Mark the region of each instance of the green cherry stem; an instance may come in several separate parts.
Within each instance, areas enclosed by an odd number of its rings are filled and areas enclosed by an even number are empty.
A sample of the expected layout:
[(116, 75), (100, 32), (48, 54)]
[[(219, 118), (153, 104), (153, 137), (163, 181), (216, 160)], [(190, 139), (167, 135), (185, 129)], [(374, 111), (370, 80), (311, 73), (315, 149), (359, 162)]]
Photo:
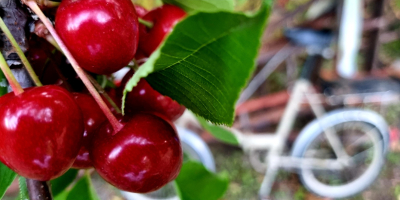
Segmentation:
[(23, 88), (21, 86), (15, 78), (10, 69), (3, 55), (0, 52), (0, 67), (4, 74), (11, 87), (13, 91), (16, 96), (24, 92)]
[(4, 58), (3, 54), (0, 53), (0, 67), (2, 72), (3, 70), (4, 75), (9, 83), (10, 83), (10, 85), (13, 90), (15, 95), (18, 95), (24, 92), (24, 90), (15, 78), (11, 71), (9, 66)]
[(6, 36), (10, 41), (16, 52), (17, 53), (28, 72), (29, 74), (36, 86), (42, 86), (42, 84), (37, 76), (34, 71), (28, 60), (23, 52), (15, 39), (4, 22), (0, 16), (0, 29), (4, 32)]
[(81, 68), (68, 49), (55, 30), (52, 24), (43, 13), (40, 9), (37, 4), (34, 0), (24, 0), (23, 2), (39, 17), (61, 48), (63, 53), (67, 57), (75, 71), (87, 88), (102, 110), (105, 115), (108, 119), (114, 130), (114, 134), (120, 131), (124, 127), (116, 118), (110, 110), (90, 81), (86, 76), (84, 70)]
[(86, 75), (88, 78), (92, 83), (98, 91), (110, 104), (115, 110), (116, 112), (120, 114), (121, 112), (120, 108), (119, 108), (107, 93), (99, 83), (90, 75), (86, 73)]
[(51, 8), (59, 6), (60, 2), (48, 0), (36, 0), (38, 5), (42, 7)]
[(44, 22), (38, 21), (35, 24), (35, 26), (34, 33), (38, 36), (45, 39), (51, 44), (59, 51), (62, 52), (62, 51), (55, 40), (49, 32), (43, 23)]
[(140, 23), (147, 27), (148, 28), (152, 28), (153, 27), (153, 23), (149, 21), (145, 20), (141, 18), (138, 18), (139, 23)]

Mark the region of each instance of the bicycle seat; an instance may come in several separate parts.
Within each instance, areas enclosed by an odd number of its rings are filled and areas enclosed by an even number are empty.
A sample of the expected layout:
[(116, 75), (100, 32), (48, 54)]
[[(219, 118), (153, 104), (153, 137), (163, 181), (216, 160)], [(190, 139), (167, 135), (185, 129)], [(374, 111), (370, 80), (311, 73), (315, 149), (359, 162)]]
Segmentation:
[(314, 47), (320, 48), (323, 49), (329, 47), (332, 41), (333, 37), (333, 35), (331, 31), (327, 30), (316, 30), (304, 28), (293, 28), (289, 29), (286, 29), (284, 34), (286, 38), (287, 38), (294, 44), (299, 46)]
[(329, 96), (334, 95), (359, 94), (366, 93), (372, 93), (385, 92), (390, 91), (396, 93), (400, 93), (400, 82), (389, 78), (369, 78), (361, 80), (342, 80), (334, 81), (330, 82), (322, 80), (323, 81), (321, 85), (323, 90), (324, 94)]

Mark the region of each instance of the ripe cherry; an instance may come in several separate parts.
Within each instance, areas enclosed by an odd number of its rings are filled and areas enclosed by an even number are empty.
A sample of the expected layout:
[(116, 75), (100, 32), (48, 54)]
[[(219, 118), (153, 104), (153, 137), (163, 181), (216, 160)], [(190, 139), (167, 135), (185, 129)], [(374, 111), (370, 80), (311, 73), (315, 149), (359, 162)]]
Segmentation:
[(183, 157), (181, 146), (175, 127), (171, 123), (166, 121), (161, 118), (150, 114), (140, 113), (130, 117), (128, 121), (124, 122), (124, 126), (122, 130), (113, 135), (113, 130), (110, 124), (106, 123), (99, 129), (99, 133), (93, 138), (90, 150), (90, 156), (94, 166), (98, 173), (109, 183), (122, 190), (141, 193), (151, 192), (160, 188), (177, 177), (181, 168)]
[(140, 27), (139, 48), (143, 53), (147, 57), (151, 55), (154, 50), (159, 46), (164, 39), (167, 34), (171, 32), (176, 23), (178, 23), (182, 18), (186, 16), (186, 13), (180, 8), (176, 6), (166, 4), (162, 6), (148, 12), (143, 18), (145, 20), (153, 23), (153, 28), (148, 28), (141, 24)]
[[(145, 79), (141, 79), (135, 87), (127, 94), (125, 104), (125, 110), (127, 114), (135, 113), (140, 112), (151, 112), (158, 113), (164, 116), (169, 120), (174, 121), (180, 117), (185, 111), (185, 107), (180, 104), (169, 97), (161, 94), (150, 86)], [(133, 74), (133, 71), (129, 71), (126, 75), (121, 82), (122, 90)], [(120, 94), (123, 92), (121, 90)]]
[(81, 67), (91, 72), (99, 74), (107, 74), (115, 72), (128, 64), (134, 57), (138, 43), (138, 20), (134, 6), (130, 0), (63, 0), (60, 5), (57, 12), (55, 22), (55, 27), (60, 36)]
[(88, 146), (93, 135), (96, 134), (96, 131), (103, 122), (107, 119), (98, 105), (92, 96), (86, 94), (78, 93), (72, 93), (73, 97), (81, 110), (83, 115), (84, 125), (83, 141), (82, 146), (76, 159), (73, 165), (73, 168), (84, 169), (92, 167), (92, 164), (89, 157)]
[(6, 165), (20, 175), (32, 179), (44, 181), (53, 179), (65, 173), (72, 165), (78, 153), (81, 146), (83, 131), (83, 119), (81, 111), (70, 93), (61, 87), (51, 85), (27, 89), (23, 93), (16, 96), (12, 93), (7, 94), (1, 98), (0, 117), (1, 121), (0, 126), (0, 160)]

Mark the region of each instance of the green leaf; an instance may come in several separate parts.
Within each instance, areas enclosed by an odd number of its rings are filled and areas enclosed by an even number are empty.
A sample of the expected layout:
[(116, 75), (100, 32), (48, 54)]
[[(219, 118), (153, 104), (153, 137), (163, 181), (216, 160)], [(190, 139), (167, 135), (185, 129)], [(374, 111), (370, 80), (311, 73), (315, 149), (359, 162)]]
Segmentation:
[(67, 190), (65, 190), (63, 191), (56, 196), (55, 195), (54, 200), (66, 200), (69, 193), (69, 191)]
[(266, 2), (257, 14), (251, 15), (224, 12), (214, 13), (198, 13), (188, 17), (176, 25), (173, 32), (169, 35), (160, 48), (153, 53), (145, 64), (143, 64), (129, 81), (124, 90), (124, 101), (127, 92), (131, 91), (140, 79), (147, 76), (147, 80), (154, 89), (184, 105), (196, 114), (215, 124), (221, 124), (232, 125), (234, 116), (234, 107), (241, 91), (254, 69), (255, 61), (260, 45), (260, 38), (264, 29), (269, 12), (270, 7)]
[(74, 169), (69, 169), (65, 174), (58, 178), (53, 180), (51, 180), (51, 188), (53, 196), (56, 196), (65, 190), (75, 179), (78, 173), (78, 170)]
[(18, 199), (21, 200), (29, 200), (29, 195), (27, 187), (26, 179), (25, 178), (20, 176), (18, 180), (19, 182), (19, 195)]
[(0, 199), (3, 197), (8, 188), (14, 180), (16, 176), (16, 173), (10, 169), (0, 162)]
[(187, 161), (189, 162), (184, 163), (181, 170), (179, 175), (175, 181), (181, 200), (216, 200), (222, 198), (226, 191), (229, 185), (229, 181), (226, 174), (216, 175), (209, 171), (200, 163), (192, 161)]
[(99, 198), (94, 188), (93, 187), (90, 177), (87, 173), (86, 175), (81, 178), (72, 189), (69, 193), (66, 199), (67, 200), (99, 200)]
[(0, 70), (0, 96), (4, 95), (4, 94), (8, 93), (8, 83), (6, 78), (5, 77), (4, 73)]
[(199, 117), (197, 117), (197, 118), (199, 122), (203, 127), (205, 129), (210, 133), (216, 138), (220, 140), (229, 144), (236, 145), (240, 144), (239, 143), (236, 137), (233, 133), (222, 127), (214, 125), (208, 122), (203, 118)]
[(181, 8), (190, 13), (193, 12), (199, 11), (200, 12), (210, 12), (229, 11), (233, 11), (234, 9), (235, 4), (234, 0), (163, 0), (165, 3), (170, 4), (176, 5)]

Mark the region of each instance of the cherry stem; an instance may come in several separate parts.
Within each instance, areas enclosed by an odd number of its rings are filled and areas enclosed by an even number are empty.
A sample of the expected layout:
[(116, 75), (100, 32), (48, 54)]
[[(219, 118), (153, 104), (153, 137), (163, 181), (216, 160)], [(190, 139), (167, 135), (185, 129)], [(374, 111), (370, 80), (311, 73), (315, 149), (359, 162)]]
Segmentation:
[(26, 181), (27, 187), (29, 194), (30, 200), (52, 200), (53, 198), (49, 187), (46, 181), (40, 181), (29, 179), (27, 177)]
[(152, 28), (154, 24), (150, 21), (145, 20), (141, 18), (138, 18), (139, 23), (140, 23), (149, 28)]
[(86, 75), (88, 78), (92, 83), (98, 91), (110, 104), (115, 110), (116, 112), (120, 114), (121, 112), (120, 108), (119, 108), (107, 93), (99, 83), (90, 75), (86, 73)]
[(15, 78), (10, 69), (10, 68), (7, 63), (3, 55), (0, 52), (0, 67), (10, 85), (13, 91), (16, 96), (24, 92), (23, 88), (21, 86)]
[(17, 53), (28, 72), (29, 74), (36, 86), (42, 86), (42, 84), (37, 76), (28, 60), (22, 50), (13, 36), (4, 22), (0, 16), (0, 29), (4, 32), (6, 36), (10, 41), (16, 52)]
[(50, 35), (46, 35), (44, 38), (51, 44), (59, 51), (62, 52), (61, 48), (59, 46), (52, 35), (48, 34)]
[(87, 88), (105, 115), (108, 119), (114, 130), (114, 134), (120, 131), (124, 127), (116, 118), (110, 110), (90, 81), (86, 76), (84, 71), (79, 65), (70, 52), (55, 30), (52, 24), (43, 13), (40, 9), (35, 1), (31, 0), (24, 0), (23, 2), (39, 17), (56, 41), (59, 45), (63, 53), (67, 57), (75, 71)]
[(58, 50), (61, 52), (63, 52), (62, 51), (55, 40), (49, 32), (47, 28), (46, 27), (43, 22), (39, 21), (38, 20), (35, 24), (35, 26), (34, 33), (38, 36), (45, 39), (51, 44)]
[(58, 2), (47, 0), (38, 0), (38, 4), (41, 6), (43, 6), (47, 8), (50, 8), (59, 6), (60, 2)]

